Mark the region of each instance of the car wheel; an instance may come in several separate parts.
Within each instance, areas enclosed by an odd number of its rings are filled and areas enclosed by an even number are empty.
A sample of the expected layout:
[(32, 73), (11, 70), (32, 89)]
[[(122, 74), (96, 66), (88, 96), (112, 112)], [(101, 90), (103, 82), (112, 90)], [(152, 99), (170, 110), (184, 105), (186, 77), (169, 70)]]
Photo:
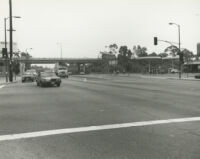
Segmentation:
[(44, 87), (44, 84), (40, 82), (40, 86), (43, 87)]
[(58, 82), (57, 87), (60, 87), (60, 83), (59, 84)]
[(40, 86), (39, 82), (36, 82), (38, 87), (39, 86)]

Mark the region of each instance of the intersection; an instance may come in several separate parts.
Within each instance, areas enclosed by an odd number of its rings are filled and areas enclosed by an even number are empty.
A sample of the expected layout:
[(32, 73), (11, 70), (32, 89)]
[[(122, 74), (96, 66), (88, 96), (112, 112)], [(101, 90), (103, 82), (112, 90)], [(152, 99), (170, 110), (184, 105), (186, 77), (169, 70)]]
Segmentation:
[[(22, 137), (17, 139), (0, 141), (0, 158), (85, 158), (161, 158), (199, 158), (200, 142), (199, 137), (200, 133), (199, 124), (200, 109), (199, 104), (199, 92), (200, 90), (199, 81), (187, 81), (163, 79), (155, 79), (135, 77), (126, 77), (90, 78), (72, 76), (68, 79), (63, 79), (60, 88), (54, 87), (37, 87), (35, 83), (15, 83), (1, 88), (0, 97), (1, 102), (0, 105), (0, 136), (3, 137), (14, 134), (23, 135), (29, 133), (46, 132), (50, 131), (56, 134), (40, 136), (35, 136), (30, 138)], [(56, 133), (54, 132), (62, 130), (74, 130), (70, 133)], [(83, 128), (87, 129), (92, 127), (96, 130), (90, 131), (80, 131)], [(132, 125), (145, 121), (142, 126), (134, 126)], [(153, 121), (162, 122), (159, 124), (146, 124)], [(118, 127), (131, 122), (132, 126)], [(173, 119), (182, 120), (181, 122), (173, 122)], [(108, 129), (99, 129), (105, 125)], [(79, 131), (73, 132), (77, 128)], [(112, 128), (113, 125), (118, 128)], [(194, 119), (194, 121), (186, 121)], [(168, 123), (162, 123), (164, 121)]]

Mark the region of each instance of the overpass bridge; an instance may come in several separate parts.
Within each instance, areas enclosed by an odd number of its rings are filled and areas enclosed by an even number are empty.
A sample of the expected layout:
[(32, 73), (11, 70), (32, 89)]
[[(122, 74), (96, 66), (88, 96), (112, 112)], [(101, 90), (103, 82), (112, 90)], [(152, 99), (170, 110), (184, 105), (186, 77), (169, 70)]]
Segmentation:
[[(21, 71), (19, 72), (23, 72), (25, 70), (25, 66), (24, 64), (54, 64), (60, 62), (62, 62), (70, 64), (75, 64), (75, 66), (78, 72), (80, 73), (81, 71), (81, 64), (84, 72), (85, 72), (85, 68), (86, 66), (84, 65), (89, 63), (89, 64), (103, 60), (100, 58), (35, 58), (31, 57), (33, 58), (13, 58), (13, 61), (17, 60), (20, 64), (20, 69)], [(0, 59), (0, 63), (4, 63), (4, 67), (6, 65), (5, 63), (5, 59), (1, 58)]]
[[(92, 63), (97, 62), (102, 60), (102, 58), (13, 58), (13, 60), (17, 60), (22, 63), (27, 63), (25, 62), (32, 64), (53, 64), (59, 62), (63, 62), (71, 64), (75, 64), (73, 63), (79, 64)], [(164, 58), (152, 56), (152, 57), (150, 56), (146, 56), (148, 57), (138, 57), (133, 59), (140, 60), (151, 60), (155, 59), (162, 60), (172, 60), (179, 59), (179, 57), (164, 57)], [(0, 62), (2, 62), (6, 60), (2, 58), (1, 59), (0, 57)]]
[[(18, 61), (22, 64), (26, 63), (31, 64), (54, 64), (60, 62), (62, 62), (70, 64), (75, 64), (78, 69), (78, 72), (80, 72), (80, 68), (82, 64), (85, 71), (85, 64), (90, 63), (92, 63), (97, 62), (102, 60), (102, 58), (37, 58), (31, 57), (33, 58), (13, 58), (13, 60), (17, 60)], [(133, 59), (138, 60), (146, 60), (149, 64), (149, 70), (151, 66), (151, 60), (177, 60), (180, 58), (178, 57), (166, 57), (164, 58), (152, 56), (149, 56), (145, 57), (138, 57)], [(0, 59), (0, 63), (4, 63), (5, 61), (5, 59), (1, 58)]]
[[(78, 64), (92, 63), (103, 60), (100, 58), (13, 58), (13, 60), (16, 60), (20, 62), (21, 63), (39, 64), (53, 64), (59, 62), (63, 62), (71, 64), (75, 63)], [(2, 62), (6, 60), (2, 58), (0, 58), (0, 63), (2, 60)]]

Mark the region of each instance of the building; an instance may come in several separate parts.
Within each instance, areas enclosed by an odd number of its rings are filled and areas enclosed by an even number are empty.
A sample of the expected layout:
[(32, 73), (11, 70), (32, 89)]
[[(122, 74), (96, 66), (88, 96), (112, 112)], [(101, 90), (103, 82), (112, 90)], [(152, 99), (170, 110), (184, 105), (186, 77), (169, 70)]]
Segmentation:
[(197, 43), (197, 57), (200, 57), (200, 43)]

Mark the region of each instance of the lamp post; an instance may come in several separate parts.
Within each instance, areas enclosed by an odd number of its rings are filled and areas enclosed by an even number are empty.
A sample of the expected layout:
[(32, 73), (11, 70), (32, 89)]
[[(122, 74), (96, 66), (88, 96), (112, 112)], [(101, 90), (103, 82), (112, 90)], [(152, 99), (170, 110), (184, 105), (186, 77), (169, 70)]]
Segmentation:
[(60, 58), (62, 58), (62, 43), (57, 43), (57, 45), (60, 45)]
[(13, 75), (12, 64), (13, 50), (13, 34), (12, 36), (13, 29), (12, 16), (13, 18), (12, 13), (12, 0), (9, 0), (9, 16), (10, 26), (9, 30), (10, 36), (10, 50), (9, 65), (9, 81), (12, 82), (13, 82)]
[[(8, 18), (4, 18), (4, 26), (5, 40), (5, 46), (4, 46), (8, 54), (7, 47), (7, 32), (6, 34), (7, 28), (6, 29), (7, 25), (6, 26), (7, 19), (11, 18), (10, 17), (6, 17)], [(7, 68), (8, 64), (8, 59), (6, 56), (6, 82), (8, 82), (8, 78), (7, 74), (8, 70)], [(22, 18), (19, 16), (12, 16), (12, 18)], [(12, 31), (14, 31), (13, 29)]]
[(179, 59), (179, 79), (181, 79), (181, 72), (182, 70), (181, 67), (182, 69), (181, 65), (181, 61), (182, 63), (181, 58), (181, 54), (180, 43), (181, 45), (180, 38), (180, 25), (175, 23), (169, 23), (169, 25), (176, 25), (178, 28), (178, 47), (179, 53), (178, 51)]

